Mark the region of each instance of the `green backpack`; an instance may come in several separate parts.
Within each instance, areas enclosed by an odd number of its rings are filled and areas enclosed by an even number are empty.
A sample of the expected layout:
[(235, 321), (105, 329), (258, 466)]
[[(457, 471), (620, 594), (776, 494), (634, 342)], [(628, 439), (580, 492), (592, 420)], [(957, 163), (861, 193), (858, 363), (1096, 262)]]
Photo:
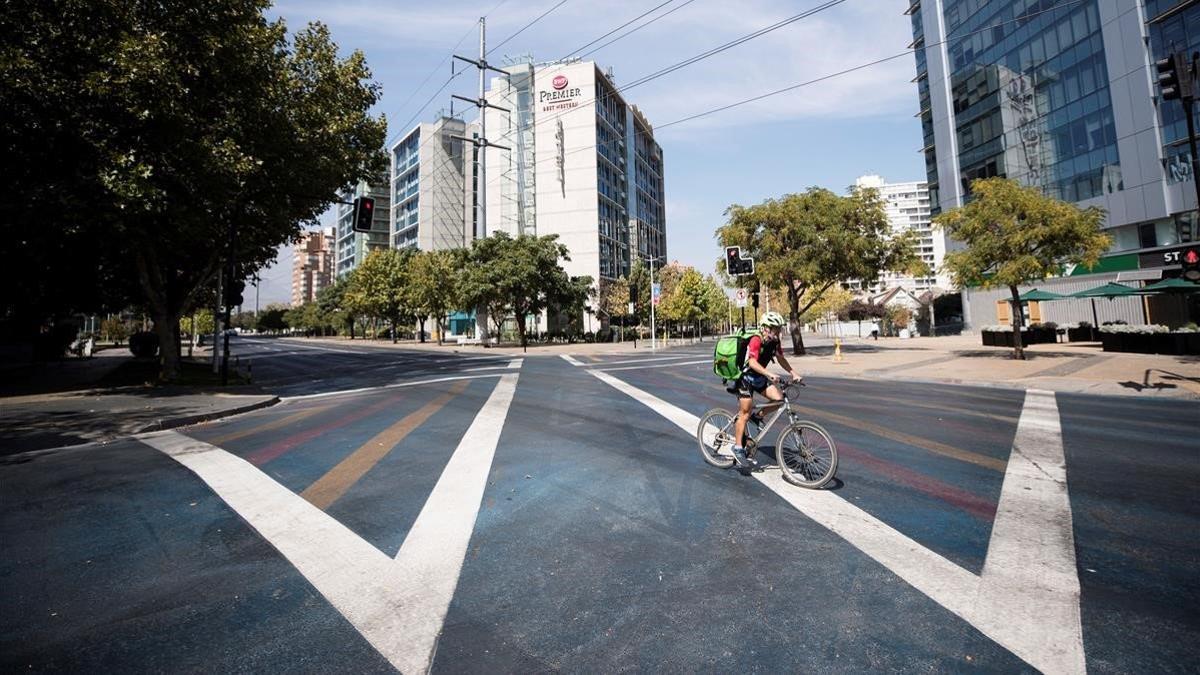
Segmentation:
[(746, 361), (746, 354), (748, 343), (751, 337), (760, 335), (760, 331), (756, 329), (742, 331), (736, 334), (723, 337), (718, 340), (714, 349), (714, 373), (724, 380), (737, 380), (743, 374)]

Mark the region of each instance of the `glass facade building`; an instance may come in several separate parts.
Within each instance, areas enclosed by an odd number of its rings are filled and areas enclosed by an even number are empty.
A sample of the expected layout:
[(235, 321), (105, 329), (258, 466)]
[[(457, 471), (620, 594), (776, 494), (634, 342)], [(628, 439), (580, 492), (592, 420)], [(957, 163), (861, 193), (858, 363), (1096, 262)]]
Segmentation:
[(910, 0), (906, 13), (911, 17), (922, 147), (933, 213), (955, 207), (970, 199), (971, 180), (1000, 175), (1040, 189), (1047, 195), (1107, 211), (1106, 224), (1114, 238), (1113, 253), (1179, 244), (1178, 219), (1190, 219), (1196, 203), (1188, 163), (1185, 122), (1180, 104), (1159, 100), (1152, 63), (1172, 48), (1200, 51), (1200, 4), (1195, 0)]

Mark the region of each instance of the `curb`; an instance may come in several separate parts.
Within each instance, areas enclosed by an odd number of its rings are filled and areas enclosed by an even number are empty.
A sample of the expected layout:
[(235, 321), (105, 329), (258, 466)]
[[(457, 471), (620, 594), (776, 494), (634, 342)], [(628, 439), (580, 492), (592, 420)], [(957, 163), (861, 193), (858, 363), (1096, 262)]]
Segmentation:
[(273, 396), (268, 399), (250, 404), (212, 412), (159, 420), (144, 426), (135, 431), (130, 435), (138, 435), (158, 431), (162, 431), (202, 423), (257, 410), (275, 405), (281, 402), (280, 396)]

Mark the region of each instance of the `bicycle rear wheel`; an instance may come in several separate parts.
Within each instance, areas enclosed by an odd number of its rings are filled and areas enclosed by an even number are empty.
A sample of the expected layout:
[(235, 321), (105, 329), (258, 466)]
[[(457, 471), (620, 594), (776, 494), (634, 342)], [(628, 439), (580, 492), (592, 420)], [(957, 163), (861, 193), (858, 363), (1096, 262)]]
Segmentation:
[(705, 413), (698, 426), (697, 439), (702, 456), (707, 463), (717, 467), (726, 469), (734, 465), (735, 461), (731, 451), (735, 443), (736, 415), (727, 410), (715, 408)]
[(820, 488), (833, 478), (837, 469), (838, 459), (836, 446), (830, 434), (814, 422), (804, 421), (791, 425), (782, 432), (776, 446), (777, 459), (784, 479), (795, 485), (808, 488)]

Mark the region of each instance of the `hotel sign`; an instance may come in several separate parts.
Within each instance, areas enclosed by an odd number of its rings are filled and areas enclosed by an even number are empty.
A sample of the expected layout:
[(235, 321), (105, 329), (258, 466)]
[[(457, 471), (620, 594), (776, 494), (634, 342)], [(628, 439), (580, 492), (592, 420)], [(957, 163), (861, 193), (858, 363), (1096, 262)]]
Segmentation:
[(552, 89), (548, 91), (538, 91), (538, 102), (543, 112), (570, 109), (579, 106), (582, 89), (577, 87), (571, 88), (567, 78), (561, 74), (553, 78), (551, 82)]

